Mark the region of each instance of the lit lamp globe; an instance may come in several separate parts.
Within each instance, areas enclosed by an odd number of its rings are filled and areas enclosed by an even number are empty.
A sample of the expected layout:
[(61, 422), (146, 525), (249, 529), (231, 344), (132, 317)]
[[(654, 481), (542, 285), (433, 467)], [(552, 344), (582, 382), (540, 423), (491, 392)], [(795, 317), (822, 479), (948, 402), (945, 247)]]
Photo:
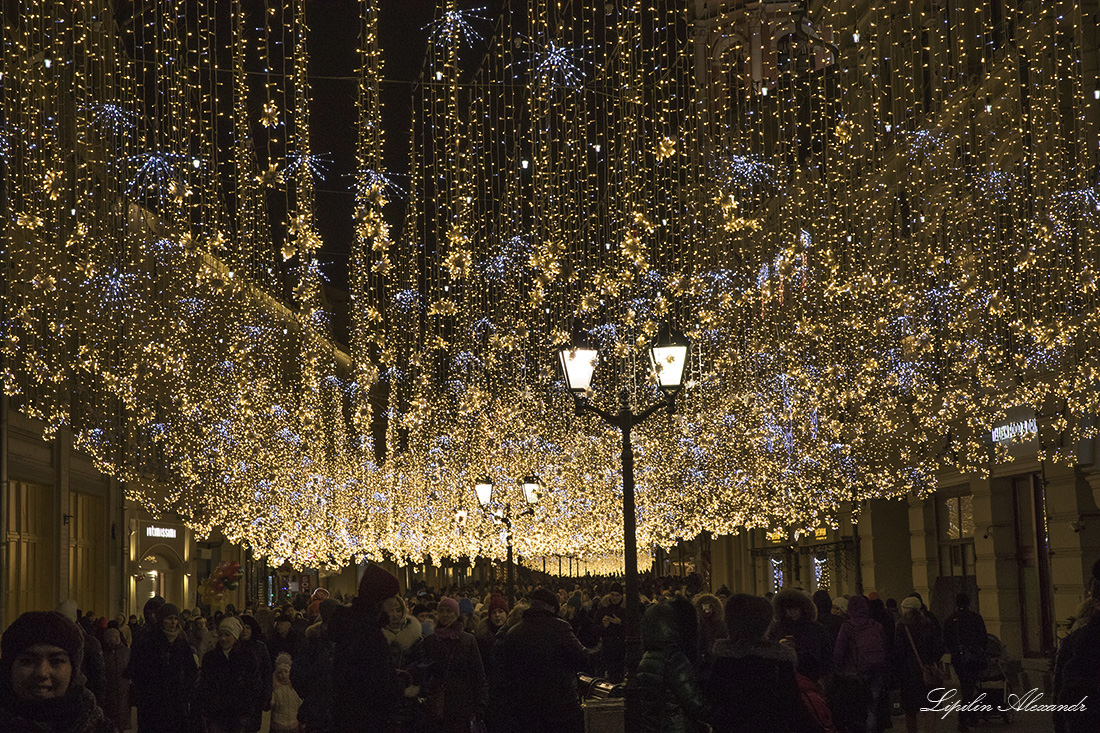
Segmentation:
[(582, 397), (590, 387), (598, 357), (598, 351), (586, 344), (560, 348), (558, 354), (567, 388), (576, 397)]
[(674, 395), (682, 387), (685, 370), (689, 355), (690, 343), (684, 335), (666, 324), (661, 326), (655, 339), (649, 348), (650, 361), (656, 376), (660, 390), (667, 395)]
[(528, 505), (533, 505), (538, 502), (541, 492), (542, 487), (540, 479), (536, 476), (531, 475), (524, 478), (522, 487), (525, 500)]
[(476, 482), (475, 489), (479, 505), (484, 508), (490, 503), (494, 487), (492, 479), (488, 477), (483, 477)]

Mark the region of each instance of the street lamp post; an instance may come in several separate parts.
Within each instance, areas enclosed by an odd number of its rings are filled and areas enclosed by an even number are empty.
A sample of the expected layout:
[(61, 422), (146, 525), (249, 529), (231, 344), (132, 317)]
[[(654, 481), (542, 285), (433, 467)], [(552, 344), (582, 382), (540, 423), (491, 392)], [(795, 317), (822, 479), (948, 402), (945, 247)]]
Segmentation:
[[(505, 503), (502, 511), (492, 513), (489, 509), (495, 487), (491, 478), (485, 477), (477, 481), (475, 486), (478, 502), (482, 509), (493, 516), (504, 524), (506, 532), (506, 553), (507, 593), (509, 608), (515, 604), (515, 579), (513, 555), (511, 503)], [(527, 508), (516, 516), (522, 516), (534, 514), (533, 504), (537, 504), (541, 490), (541, 481), (535, 476), (527, 476), (523, 481), (522, 488)]]
[[(637, 560), (636, 516), (634, 470), (634, 455), (631, 439), (631, 430), (663, 406), (672, 415), (675, 408), (675, 400), (682, 386), (690, 345), (684, 336), (664, 325), (649, 348), (649, 357), (664, 399), (636, 414), (631, 408), (630, 392), (625, 388), (620, 391), (620, 405), (617, 413), (613, 414), (589, 404), (587, 395), (598, 360), (598, 351), (575, 336), (573, 344), (568, 348), (559, 349), (558, 355), (567, 386), (574, 400), (575, 414), (579, 416), (589, 412), (597, 415), (607, 423), (619, 429), (621, 434), (621, 451), (625, 566), (626, 664), (627, 689), (631, 690), (637, 666), (641, 656), (639, 582)], [(633, 730), (631, 724), (636, 718), (633, 695), (628, 694), (626, 701), (627, 730)]]

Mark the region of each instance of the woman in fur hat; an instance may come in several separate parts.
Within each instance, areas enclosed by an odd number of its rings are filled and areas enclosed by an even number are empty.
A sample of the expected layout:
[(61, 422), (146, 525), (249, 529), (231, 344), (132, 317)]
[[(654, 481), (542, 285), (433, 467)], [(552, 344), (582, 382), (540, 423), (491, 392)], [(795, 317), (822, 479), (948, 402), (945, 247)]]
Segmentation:
[(243, 627), (242, 621), (233, 616), (225, 616), (218, 626), (218, 646), (204, 656), (198, 691), (198, 699), (203, 719), (206, 723), (209, 733), (243, 733), (248, 727), (253, 702), (257, 697), (260, 678), (255, 656), (248, 648), (240, 643)]
[(95, 697), (85, 686), (80, 670), (83, 652), (84, 638), (78, 625), (55, 612), (27, 612), (16, 619), (4, 633), (0, 645), (0, 729), (6, 731), (96, 733), (108, 733), (116, 729), (97, 705)]
[(437, 627), (434, 633), (423, 640), (423, 656), (420, 677), (422, 693), (426, 698), (427, 730), (440, 733), (468, 733), (471, 720), (475, 715), (484, 713), (489, 689), (477, 643), (473, 636), (465, 631), (465, 625), (460, 616), (459, 605), (454, 598), (445, 597), (437, 605)]

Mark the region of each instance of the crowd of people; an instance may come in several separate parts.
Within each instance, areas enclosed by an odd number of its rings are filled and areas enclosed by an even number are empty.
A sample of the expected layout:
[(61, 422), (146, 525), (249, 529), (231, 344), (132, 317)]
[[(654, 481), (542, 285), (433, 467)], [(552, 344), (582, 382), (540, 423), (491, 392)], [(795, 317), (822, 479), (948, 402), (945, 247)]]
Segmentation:
[[(906, 731), (934, 731), (942, 718), (924, 711), (931, 687), (950, 687), (939, 661), (949, 651), (964, 703), (972, 698), (985, 661), (987, 629), (965, 593), (956, 597), (957, 611), (940, 623), (916, 592), (898, 602), (869, 594), (836, 597), (789, 587), (766, 597), (703, 590), (698, 578), (646, 578), (642, 587), (641, 658), (628, 661), (624, 592), (616, 579), (588, 577), (521, 586), (513, 607), (498, 588), (480, 584), (438, 590), (424, 586), (401, 593), (396, 578), (375, 564), (366, 568), (356, 596), (346, 603), (318, 588), (307, 604), (225, 610), (209, 616), (155, 598), (146, 603), (142, 617), (99, 618), (68, 600), (56, 610), (23, 613), (0, 638), (0, 730), (93, 733), (130, 730), (134, 706), (139, 733), (255, 733), (269, 711), (271, 732), (328, 733), (375, 731), (382, 733), (581, 733), (586, 727), (577, 683), (583, 674), (622, 684), (629, 664), (637, 670), (618, 690), (627, 697), (628, 730), (663, 733), (699, 731), (781, 733), (875, 733), (893, 727), (891, 707), (900, 706)], [(1091, 577), (1091, 595), (1055, 664), (1055, 700), (1097, 694), (1096, 660), (1100, 658), (1100, 624), (1088, 623), (1100, 610), (1100, 561)], [(1061, 717), (1056, 722), (1065, 733), (1100, 730), (1096, 713)], [(960, 731), (975, 722), (964, 714), (954, 717)]]

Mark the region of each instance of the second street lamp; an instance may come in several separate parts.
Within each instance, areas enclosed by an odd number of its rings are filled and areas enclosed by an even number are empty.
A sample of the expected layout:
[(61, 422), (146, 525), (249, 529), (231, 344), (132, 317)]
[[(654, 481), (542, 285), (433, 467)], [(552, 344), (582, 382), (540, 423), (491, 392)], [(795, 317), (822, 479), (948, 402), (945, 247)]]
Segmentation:
[[(663, 399), (638, 413), (632, 411), (629, 390), (621, 389), (619, 411), (614, 414), (591, 405), (587, 396), (598, 361), (598, 351), (575, 336), (572, 346), (558, 350), (558, 355), (568, 389), (573, 397), (576, 416), (588, 412), (598, 415), (607, 423), (620, 429), (621, 437), (625, 581), (626, 663), (627, 689), (632, 689), (638, 663), (641, 657), (639, 583), (637, 559), (636, 516), (634, 474), (634, 457), (630, 430), (663, 406), (671, 414), (674, 410), (676, 398), (681, 388), (691, 346), (682, 334), (665, 325), (660, 328), (656, 338), (649, 348), (649, 356)], [(633, 695), (628, 694), (626, 701), (626, 730), (634, 730), (638, 721), (636, 704)]]
[[(483, 510), (500, 520), (505, 525), (507, 557), (506, 561), (507, 583), (507, 597), (510, 608), (515, 605), (515, 579), (512, 538), (512, 526), (511, 503), (505, 503), (502, 511), (494, 512), (490, 511), (495, 485), (490, 477), (482, 477), (475, 485), (475, 490), (479, 504)], [(523, 479), (522, 487), (527, 508), (516, 516), (534, 515), (533, 505), (538, 502), (542, 489), (541, 481), (535, 476), (528, 476)]]

